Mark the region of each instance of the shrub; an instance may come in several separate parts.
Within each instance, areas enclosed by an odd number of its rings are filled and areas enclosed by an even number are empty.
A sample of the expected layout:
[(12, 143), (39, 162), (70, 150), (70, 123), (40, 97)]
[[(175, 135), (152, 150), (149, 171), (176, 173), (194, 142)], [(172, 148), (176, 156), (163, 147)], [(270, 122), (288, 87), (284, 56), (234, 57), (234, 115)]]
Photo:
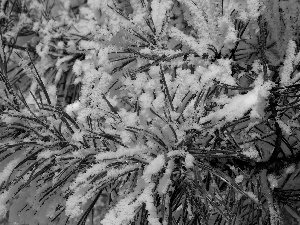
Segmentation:
[[(299, 80), (299, 16), (300, 4), (294, 0), (285, 1), (253, 0), (242, 1), (234, 0), (197, 1), (187, 0), (114, 0), (20, 1), (1, 1), (1, 88), (0, 215), (11, 224), (152, 224), (269, 224), (300, 223), (297, 185), (299, 172)], [(68, 87), (58, 90), (62, 80), (77, 87), (76, 96), (67, 100)], [(29, 36), (31, 43), (18, 44), (18, 36)], [(105, 208), (102, 201), (105, 195), (107, 199)], [(29, 80), (27, 84), (22, 80), (25, 76)]]

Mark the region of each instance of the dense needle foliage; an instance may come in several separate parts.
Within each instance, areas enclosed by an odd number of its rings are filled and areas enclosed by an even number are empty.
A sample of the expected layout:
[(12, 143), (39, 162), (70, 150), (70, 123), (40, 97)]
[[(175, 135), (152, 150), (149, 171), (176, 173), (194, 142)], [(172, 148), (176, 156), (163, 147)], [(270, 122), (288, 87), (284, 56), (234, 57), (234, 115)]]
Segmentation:
[(294, 0), (5, 0), (0, 1), (0, 181), (0, 223), (15, 224), (99, 224), (108, 225), (135, 224), (166, 225), (189, 224), (272, 225), (300, 223), (299, 135), (300, 59), (300, 1)]

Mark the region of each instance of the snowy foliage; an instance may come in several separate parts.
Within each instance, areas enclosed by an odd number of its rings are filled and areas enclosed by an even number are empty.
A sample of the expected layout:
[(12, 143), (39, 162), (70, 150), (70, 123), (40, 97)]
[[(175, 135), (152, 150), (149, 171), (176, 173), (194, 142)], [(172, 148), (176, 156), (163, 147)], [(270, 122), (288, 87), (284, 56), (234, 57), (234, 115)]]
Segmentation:
[[(44, 1), (0, 1), (1, 32), (0, 53), (1, 59), (0, 78), (1, 134), (0, 157), (0, 218), (8, 217), (9, 224), (83, 224), (91, 220), (91, 224), (116, 225), (145, 223), (154, 225), (167, 224), (197, 224), (215, 224), (217, 220), (230, 224), (255, 224), (281, 224), (280, 207), (285, 204), (281, 190), (290, 177), (296, 179), (299, 169), (299, 103), (300, 71), (299, 23), (300, 3), (295, 0), (197, 0), (54, 0)], [(59, 85), (62, 81), (79, 88), (78, 95), (69, 102), (62, 101)], [(94, 216), (101, 195), (107, 195), (109, 199), (104, 213), (90, 219), (89, 215)]]

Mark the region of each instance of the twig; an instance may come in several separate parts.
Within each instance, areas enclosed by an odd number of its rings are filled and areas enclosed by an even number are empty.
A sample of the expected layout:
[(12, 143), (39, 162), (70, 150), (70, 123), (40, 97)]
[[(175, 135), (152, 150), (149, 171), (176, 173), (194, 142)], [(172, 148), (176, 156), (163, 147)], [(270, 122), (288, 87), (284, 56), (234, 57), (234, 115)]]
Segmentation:
[(265, 169), (261, 171), (261, 190), (264, 195), (266, 198), (268, 206), (270, 223), (272, 225), (279, 225), (283, 224), (280, 217), (280, 213), (277, 205), (273, 198), (271, 189), (270, 189), (267, 178), (267, 170)]

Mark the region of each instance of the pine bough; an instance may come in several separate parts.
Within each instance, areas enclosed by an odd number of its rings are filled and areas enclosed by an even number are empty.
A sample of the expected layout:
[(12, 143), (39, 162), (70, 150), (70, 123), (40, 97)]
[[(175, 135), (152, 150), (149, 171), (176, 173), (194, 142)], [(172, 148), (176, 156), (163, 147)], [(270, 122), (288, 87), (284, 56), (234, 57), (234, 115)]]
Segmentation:
[[(299, 21), (300, 3), (295, 0), (282, 1), (276, 0), (129, 0), (125, 1), (107, 0), (75, 0), (47, 1), (4, 1), (0, 5), (1, 42), (0, 101), (1, 108), (0, 183), (0, 216), (10, 224), (97, 224), (110, 225), (133, 224), (169, 225), (174, 224), (299, 224), (299, 150), (299, 100), (300, 74)], [(80, 97), (67, 106), (58, 99), (57, 84), (67, 76), (74, 85), (81, 84)]]

